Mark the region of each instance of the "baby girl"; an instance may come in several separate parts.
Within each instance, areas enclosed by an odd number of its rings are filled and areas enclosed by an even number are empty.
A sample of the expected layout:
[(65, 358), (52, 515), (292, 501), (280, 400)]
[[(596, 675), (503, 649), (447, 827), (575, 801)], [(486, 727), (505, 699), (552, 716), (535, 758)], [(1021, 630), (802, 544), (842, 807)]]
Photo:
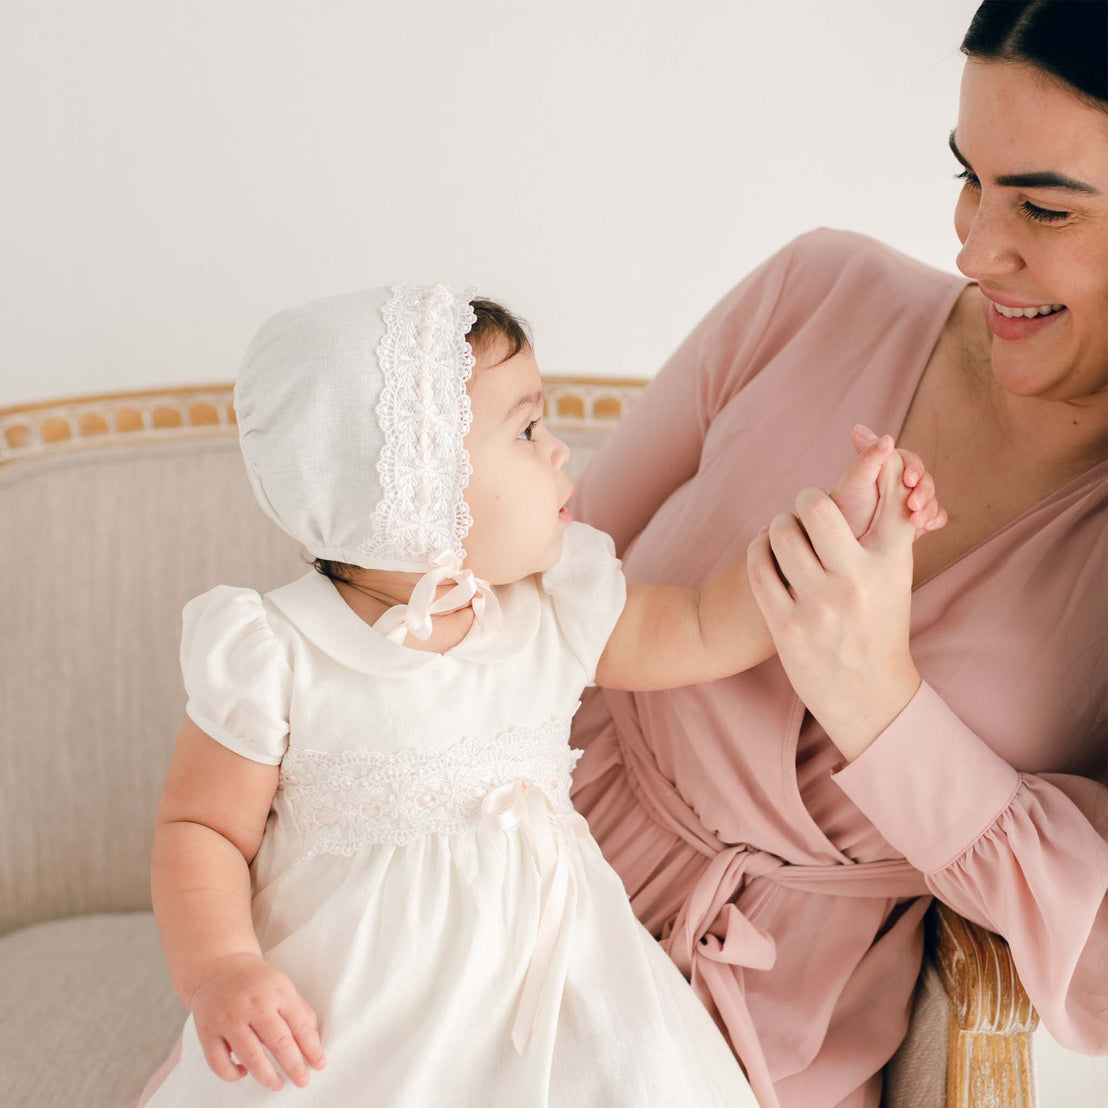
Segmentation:
[[(263, 511), (310, 553), (313, 569), (267, 594), (220, 584), (184, 606), (181, 663), (189, 701), (159, 808), (152, 867), (153, 903), (174, 986), (189, 1013), (180, 1039), (137, 1103), (159, 1107), (268, 1104), (289, 1096), (298, 1104), (536, 1108), (755, 1106), (740, 1065), (680, 972), (635, 918), (620, 882), (570, 803), (570, 723), (585, 686), (648, 690), (716, 680), (762, 662), (774, 651), (741, 563), (722, 567), (698, 589), (626, 583), (610, 537), (570, 518), (569, 450), (545, 425), (542, 380), (526, 330), (504, 307), (440, 285), (395, 287), (326, 298), (276, 315), (253, 338), (236, 383), (235, 402), (247, 475)], [(909, 489), (891, 439), (870, 434), (831, 496), (857, 537), (872, 526), (906, 542), (943, 522), (929, 476)]]

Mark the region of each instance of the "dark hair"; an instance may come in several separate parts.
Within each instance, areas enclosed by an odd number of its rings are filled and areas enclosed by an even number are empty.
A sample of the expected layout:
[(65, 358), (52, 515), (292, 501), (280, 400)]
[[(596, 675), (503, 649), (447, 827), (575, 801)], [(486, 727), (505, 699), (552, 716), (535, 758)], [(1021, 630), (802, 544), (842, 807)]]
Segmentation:
[(1035, 67), (1063, 81), (1084, 100), (1108, 112), (1108, 0), (985, 0), (976, 11), (960, 48), (967, 57), (1021, 62)]
[[(465, 336), (475, 355), (487, 350), (497, 338), (502, 339), (507, 343), (508, 351), (500, 360), (505, 361), (532, 345), (527, 323), (497, 302), (486, 299), (475, 299), (470, 302), (477, 319)], [(358, 571), (358, 567), (344, 562), (315, 558), (312, 566), (321, 574), (333, 580), (349, 581)]]
[(475, 354), (484, 350), (497, 338), (505, 339), (511, 348), (501, 361), (505, 361), (533, 345), (527, 323), (497, 302), (486, 299), (475, 299), (470, 302), (476, 316), (476, 320), (466, 337)]

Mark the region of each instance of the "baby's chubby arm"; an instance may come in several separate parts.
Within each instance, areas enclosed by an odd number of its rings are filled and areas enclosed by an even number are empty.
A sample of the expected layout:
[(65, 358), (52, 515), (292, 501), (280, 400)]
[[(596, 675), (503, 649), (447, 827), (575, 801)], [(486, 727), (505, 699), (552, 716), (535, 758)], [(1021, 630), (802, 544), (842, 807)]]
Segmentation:
[[(635, 691), (652, 691), (712, 681), (752, 668), (777, 652), (752, 592), (744, 559), (717, 570), (699, 590), (674, 586), (629, 584), (626, 604), (598, 664), (595, 679), (597, 686)], [(877, 479), (894, 445), (891, 436), (879, 437), (862, 427), (851, 436), (858, 456), (829, 495), (842, 512), (857, 539), (866, 531), (876, 509), (878, 494)], [(898, 487), (902, 508), (917, 526), (916, 537), (945, 525), (946, 515), (934, 497), (934, 482), (917, 456), (901, 450), (905, 477)]]
[[(278, 1092), (284, 1085), (261, 1046), (267, 1046), (296, 1086), (309, 1083), (304, 1057), (319, 1070), (325, 1063), (315, 1015), (285, 974), (264, 960), (252, 925), (250, 863), (259, 847), (278, 780), (279, 767), (254, 762), (222, 746), (186, 716), (177, 741), (158, 809), (152, 855), (151, 886), (155, 915), (175, 990), (193, 1016), (208, 1065), (224, 1080), (235, 1081), (249, 1072), (264, 1086)], [(241, 1064), (229, 1057), (233, 1049)]]

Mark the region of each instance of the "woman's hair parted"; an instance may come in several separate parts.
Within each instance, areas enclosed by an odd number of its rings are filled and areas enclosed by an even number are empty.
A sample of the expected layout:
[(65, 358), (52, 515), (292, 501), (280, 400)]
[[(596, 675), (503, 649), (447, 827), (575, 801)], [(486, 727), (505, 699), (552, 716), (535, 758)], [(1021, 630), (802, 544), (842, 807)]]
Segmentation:
[(1108, 112), (1108, 0), (985, 0), (976, 11), (960, 48), (968, 58), (1004, 60), (1030, 65), (1064, 82), (1090, 105)]
[[(474, 299), (470, 303), (477, 318), (465, 337), (476, 356), (486, 352), (499, 343), (504, 343), (504, 350), (498, 364), (531, 347), (532, 341), (526, 322), (499, 303), (486, 299)], [(333, 580), (350, 581), (359, 571), (359, 567), (344, 562), (315, 558), (312, 567), (323, 575)]]

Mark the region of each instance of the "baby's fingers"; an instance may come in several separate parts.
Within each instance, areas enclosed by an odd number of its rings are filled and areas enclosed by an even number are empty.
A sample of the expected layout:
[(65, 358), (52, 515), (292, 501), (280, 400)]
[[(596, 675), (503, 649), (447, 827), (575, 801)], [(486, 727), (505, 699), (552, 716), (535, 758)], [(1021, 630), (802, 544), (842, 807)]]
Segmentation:
[(301, 1087), (308, 1085), (309, 1075), (300, 1049), (287, 1021), (274, 1011), (264, 1016), (257, 1017), (251, 1026), (259, 1039), (272, 1054), (280, 1066), (296, 1086)]
[(935, 494), (935, 486), (933, 478), (930, 473), (925, 472), (908, 496), (907, 503), (909, 510), (915, 513), (927, 507), (929, 503), (933, 502)]
[(945, 510), (937, 506), (937, 502), (935, 502), (936, 510), (934, 516), (925, 525), (925, 530), (929, 532), (937, 530), (946, 525), (948, 521), (948, 515)]
[[(877, 436), (862, 425), (857, 425), (852, 435), (858, 456), (843, 480), (848, 487), (865, 488), (873, 485), (894, 444), (892, 436), (887, 435)], [(858, 432), (864, 431), (873, 438), (866, 439)]]
[(903, 462), (903, 482), (906, 487), (914, 488), (926, 471), (926, 467), (918, 454), (906, 449), (898, 449)]
[(292, 1032), (303, 1055), (313, 1067), (319, 1070), (325, 1068), (326, 1062), (321, 1043), (316, 1015), (312, 1008), (301, 998), (297, 997), (294, 1001), (282, 1006), (280, 1011)]
[(221, 1036), (213, 1034), (202, 1035), (198, 1034), (203, 1052), (208, 1065), (217, 1076), (228, 1082), (236, 1082), (248, 1072), (242, 1065), (236, 1063), (231, 1056), (231, 1047)]
[(259, 1039), (252, 1028), (247, 1026), (228, 1033), (227, 1039), (238, 1060), (261, 1085), (275, 1092), (280, 1091), (284, 1086), (284, 1082), (277, 1073), (265, 1052)]

